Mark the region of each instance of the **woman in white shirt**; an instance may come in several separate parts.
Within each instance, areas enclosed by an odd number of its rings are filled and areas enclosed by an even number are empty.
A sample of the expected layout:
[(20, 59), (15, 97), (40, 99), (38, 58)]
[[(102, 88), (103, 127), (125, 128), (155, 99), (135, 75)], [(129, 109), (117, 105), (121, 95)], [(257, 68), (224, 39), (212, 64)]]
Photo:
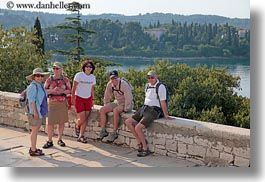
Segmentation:
[(84, 138), (84, 133), (87, 125), (88, 117), (92, 108), (94, 104), (94, 87), (96, 83), (96, 79), (94, 75), (93, 76), (93, 72), (95, 69), (95, 65), (93, 64), (93, 60), (90, 59), (85, 61), (82, 65), (82, 72), (79, 72), (75, 75), (73, 83), (72, 92), (72, 103), (75, 107), (76, 113), (78, 114), (79, 118), (77, 121), (75, 129), (76, 134), (78, 137), (77, 142), (87, 143), (87, 141), (85, 137)]

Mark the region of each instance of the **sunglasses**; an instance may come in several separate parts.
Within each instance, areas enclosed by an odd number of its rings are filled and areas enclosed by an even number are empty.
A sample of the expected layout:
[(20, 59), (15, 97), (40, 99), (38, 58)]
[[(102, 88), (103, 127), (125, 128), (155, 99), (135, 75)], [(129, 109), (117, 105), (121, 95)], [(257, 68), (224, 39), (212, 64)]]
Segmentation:
[(150, 76), (146, 77), (149, 79), (154, 79), (156, 77)]
[(113, 80), (117, 79), (117, 77), (112, 77), (111, 80)]
[(92, 68), (92, 66), (91, 65), (87, 65), (84, 67), (88, 68)]
[(43, 79), (44, 75), (37, 74), (33, 76), (36, 77), (42, 77)]
[(51, 68), (54, 70), (58, 70), (62, 68), (55, 67)]

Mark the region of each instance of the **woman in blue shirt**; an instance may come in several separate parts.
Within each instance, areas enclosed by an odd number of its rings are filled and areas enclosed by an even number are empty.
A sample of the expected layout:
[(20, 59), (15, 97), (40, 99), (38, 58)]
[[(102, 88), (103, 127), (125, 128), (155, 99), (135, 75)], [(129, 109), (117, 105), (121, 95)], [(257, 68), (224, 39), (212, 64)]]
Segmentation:
[(40, 156), (45, 154), (39, 148), (38, 150), (36, 146), (37, 140), (37, 135), (41, 125), (45, 125), (46, 117), (48, 113), (47, 96), (47, 94), (44, 88), (41, 83), (46, 80), (49, 76), (50, 72), (44, 72), (41, 68), (38, 68), (34, 69), (32, 74), (25, 78), (32, 81), (28, 87), (27, 90), (27, 96), (29, 108), (28, 120), (31, 127), (31, 137), (30, 135), (31, 145), (29, 152), (30, 156)]

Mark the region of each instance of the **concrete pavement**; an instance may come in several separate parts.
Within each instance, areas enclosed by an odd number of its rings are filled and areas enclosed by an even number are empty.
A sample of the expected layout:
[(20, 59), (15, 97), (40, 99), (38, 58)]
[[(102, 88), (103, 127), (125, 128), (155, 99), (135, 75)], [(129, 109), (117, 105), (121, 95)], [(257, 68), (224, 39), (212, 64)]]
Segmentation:
[[(61, 147), (57, 145), (57, 139), (55, 135), (53, 142), (54, 146), (49, 149), (43, 149), (45, 155), (40, 157), (33, 157), (29, 156), (28, 152), (30, 144), (29, 133), (21, 129), (8, 127), (6, 126), (0, 125), (0, 166), (13, 167), (194, 167), (198, 165), (190, 161), (153, 154), (144, 158), (137, 157), (137, 151), (128, 147), (105, 143), (99, 141), (89, 140), (88, 144), (77, 143), (75, 138), (67, 137), (63, 139), (67, 146), (65, 147)], [(47, 140), (47, 135), (40, 131), (37, 143), (38, 148), (41, 148)]]

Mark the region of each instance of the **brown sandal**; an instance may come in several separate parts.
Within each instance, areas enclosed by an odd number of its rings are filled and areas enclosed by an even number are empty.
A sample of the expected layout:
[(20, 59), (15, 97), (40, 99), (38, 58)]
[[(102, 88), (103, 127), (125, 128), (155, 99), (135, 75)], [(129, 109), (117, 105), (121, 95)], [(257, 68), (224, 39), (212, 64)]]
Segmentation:
[(140, 144), (136, 144), (138, 145), (138, 149), (137, 150), (138, 152), (142, 152), (143, 150), (143, 146), (141, 142)]
[(151, 152), (147, 149), (148, 150), (144, 150), (136, 155), (139, 157), (145, 157), (151, 154)]
[(79, 138), (78, 137), (77, 142), (86, 143), (87, 143), (87, 139), (83, 136)]
[(79, 128), (76, 122), (75, 124), (75, 132), (76, 136), (79, 136), (80, 132), (80, 126)]
[(41, 151), (43, 150), (37, 149), (34, 151), (31, 150), (31, 147), (29, 151), (30, 156), (41, 156), (46, 155)]
[[(137, 150), (139, 153), (143, 151), (143, 144), (141, 143), (136, 145), (138, 146), (138, 149)], [(148, 141), (145, 139), (146, 144), (148, 144)]]

